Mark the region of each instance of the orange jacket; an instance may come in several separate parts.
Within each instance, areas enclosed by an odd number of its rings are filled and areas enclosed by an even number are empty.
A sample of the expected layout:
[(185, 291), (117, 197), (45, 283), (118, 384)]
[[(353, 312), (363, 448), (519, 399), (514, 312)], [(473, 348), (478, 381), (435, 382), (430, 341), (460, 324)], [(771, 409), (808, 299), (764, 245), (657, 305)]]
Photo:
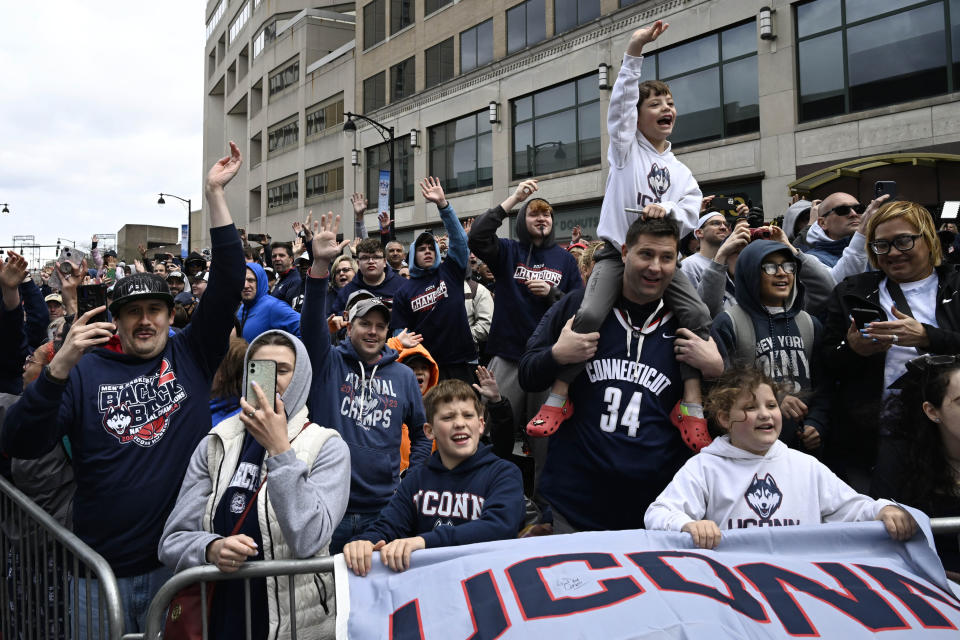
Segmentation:
[[(403, 347), (399, 339), (393, 337), (387, 340), (387, 346), (394, 349), (399, 352), (398, 361), (403, 363), (405, 359), (415, 355), (421, 356), (427, 359), (431, 366), (430, 376), (427, 384), (426, 391), (430, 390), (437, 384), (439, 377), (439, 368), (435, 361), (427, 349), (420, 344), (408, 349)], [(402, 471), (408, 468), (409, 464), (410, 444), (408, 429), (407, 425), (402, 425), (402, 439), (400, 452), (401, 456), (400, 470)], [(436, 451), (436, 442), (434, 442), (432, 451)]]

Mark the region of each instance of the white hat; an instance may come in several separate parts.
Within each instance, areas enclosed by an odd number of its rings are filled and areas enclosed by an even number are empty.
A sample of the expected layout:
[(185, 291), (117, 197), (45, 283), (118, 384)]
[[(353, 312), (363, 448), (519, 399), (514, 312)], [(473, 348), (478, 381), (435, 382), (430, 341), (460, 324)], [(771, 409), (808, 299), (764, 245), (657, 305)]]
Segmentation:
[(695, 229), (698, 230), (702, 228), (708, 221), (717, 216), (723, 217), (725, 221), (726, 219), (725, 215), (719, 211), (709, 211), (701, 216), (698, 221), (697, 225)]

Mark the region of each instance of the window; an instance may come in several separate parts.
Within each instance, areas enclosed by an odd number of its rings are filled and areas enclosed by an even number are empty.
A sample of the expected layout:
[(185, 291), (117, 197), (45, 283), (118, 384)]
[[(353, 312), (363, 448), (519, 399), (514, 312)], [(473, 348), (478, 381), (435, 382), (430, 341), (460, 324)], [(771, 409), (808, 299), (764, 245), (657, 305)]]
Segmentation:
[(306, 112), (306, 138), (323, 133), (328, 129), (342, 123), (344, 116), (344, 102), (343, 95), (341, 94), (335, 98), (310, 109)]
[(674, 146), (759, 131), (759, 107), (756, 44), (756, 23), (751, 21), (673, 47), (644, 57), (644, 76), (657, 78), (669, 84), (678, 112), (674, 132), (670, 138)]
[(452, 3), (454, 0), (425, 0), (425, 15), (432, 13), (442, 7)]
[[(414, 190), (412, 156), (409, 136), (405, 135), (394, 141), (396, 179), (392, 180), (393, 197), (395, 203), (405, 202), (414, 200)], [(389, 156), (387, 142), (366, 149), (366, 193), (371, 203), (375, 203), (378, 197), (379, 189), (379, 170), (389, 171)]]
[(386, 105), (385, 98), (385, 72), (382, 71), (364, 80), (363, 87), (363, 103), (364, 113), (368, 113)]
[(449, 79), (454, 76), (454, 43), (452, 37), (426, 50), (425, 55), (425, 88), (429, 88)]
[(213, 13), (207, 22), (206, 29), (206, 39), (209, 39), (218, 24), (225, 14), (226, 8), (227, 0), (221, 0), (216, 7)]
[(299, 61), (296, 61), (269, 77), (269, 96), (272, 97), (286, 89), (288, 87), (296, 85), (299, 79)]
[(507, 52), (512, 53), (523, 49), (545, 39), (545, 0), (529, 0), (507, 10)]
[(308, 169), (305, 173), (305, 198), (308, 202), (311, 198), (315, 198), (343, 190), (343, 159), (316, 168)]
[(436, 126), (429, 129), (430, 159), (430, 175), (438, 176), (446, 193), (492, 185), (492, 135), (487, 110), (484, 111)]
[(229, 35), (230, 44), (232, 44), (243, 28), (250, 17), (251, 11), (250, 3), (247, 1), (241, 9), (230, 26)]
[(297, 145), (299, 137), (299, 125), (298, 118), (295, 116), (293, 120), (280, 125), (276, 125), (268, 131), (268, 154), (285, 149), (285, 148)]
[(298, 182), (296, 176), (289, 176), (268, 185), (267, 204), (268, 210), (281, 208), (297, 204), (298, 196)]
[(799, 120), (805, 121), (898, 103), (957, 90), (960, 85), (960, 0), (921, 1), (913, 0), (816, 0), (796, 6), (797, 51), (799, 84)]
[(601, 161), (600, 140), (603, 117), (600, 107), (598, 86), (595, 73), (515, 100), (511, 102), (513, 129), (513, 178), (517, 179), (597, 164)]
[(364, 34), (363, 45), (364, 49), (369, 48), (385, 39), (385, 24), (386, 18), (385, 14), (386, 4), (386, 0), (374, 0), (363, 7), (363, 12)]
[(600, 16), (600, 0), (554, 0), (554, 15), (555, 33), (559, 34), (596, 18)]
[(411, 57), (390, 68), (391, 80), (391, 102), (399, 100), (411, 95), (415, 92), (415, 57)]
[(395, 33), (414, 22), (414, 0), (391, 0), (391, 34)]
[(460, 72), (462, 73), (491, 62), (493, 58), (493, 23), (491, 19), (460, 33)]

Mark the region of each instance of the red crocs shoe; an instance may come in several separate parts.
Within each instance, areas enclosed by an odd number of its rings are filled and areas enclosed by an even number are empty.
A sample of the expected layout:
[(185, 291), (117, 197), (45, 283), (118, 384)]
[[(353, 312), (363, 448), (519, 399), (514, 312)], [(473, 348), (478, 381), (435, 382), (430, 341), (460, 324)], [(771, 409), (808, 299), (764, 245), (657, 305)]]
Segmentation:
[(535, 417), (526, 425), (526, 433), (532, 437), (544, 437), (549, 436), (556, 432), (561, 424), (573, 415), (574, 408), (571, 400), (568, 398), (562, 407), (558, 407), (543, 405)]
[(681, 405), (682, 403), (679, 401), (670, 413), (671, 422), (680, 432), (684, 442), (692, 451), (697, 452), (711, 443), (712, 439), (708, 432), (707, 421), (705, 418), (700, 418), (685, 414)]

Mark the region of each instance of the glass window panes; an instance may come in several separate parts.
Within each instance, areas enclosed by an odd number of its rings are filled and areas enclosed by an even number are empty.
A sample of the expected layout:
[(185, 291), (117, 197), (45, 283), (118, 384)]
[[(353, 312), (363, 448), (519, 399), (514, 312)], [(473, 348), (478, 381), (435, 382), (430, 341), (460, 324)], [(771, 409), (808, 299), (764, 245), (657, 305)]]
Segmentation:
[(477, 66), (477, 53), (476, 49), (477, 43), (477, 33), (475, 28), (460, 33), (460, 71), (465, 72), (474, 68)]
[(289, 180), (272, 185), (268, 187), (267, 202), (268, 209), (275, 209), (297, 204), (298, 194), (298, 182), (296, 176), (292, 176)]
[(841, 0), (816, 0), (816, 1), (797, 6), (797, 22), (798, 36), (802, 37), (840, 26), (841, 22)]
[[(393, 195), (395, 203), (413, 201), (413, 177), (412, 156), (409, 135), (394, 140), (394, 169), (396, 173), (396, 178), (391, 180)], [(387, 143), (382, 143), (366, 149), (366, 186), (371, 202), (375, 201), (379, 190), (379, 174), (380, 170), (390, 171), (389, 154)]]
[(686, 72), (713, 64), (718, 63), (717, 36), (713, 34), (675, 47), (658, 54), (659, 77), (666, 79)]
[(306, 123), (306, 136), (309, 137), (323, 132), (327, 129), (342, 123), (344, 115), (344, 101), (342, 96), (337, 99), (324, 105), (308, 110), (305, 117)]
[(461, 73), (465, 72), (488, 63), (493, 60), (493, 43), (492, 32), (493, 24), (492, 19), (460, 33), (460, 69)]
[(532, 45), (545, 39), (545, 0), (529, 0), (507, 10), (507, 52), (512, 53)]
[(439, 177), (446, 193), (492, 185), (492, 135), (486, 110), (430, 128), (430, 174)]
[(718, 68), (715, 67), (670, 80), (670, 87), (678, 112), (675, 128), (670, 140), (676, 145), (722, 137), (723, 127)]
[(272, 152), (281, 150), (287, 147), (295, 146), (299, 138), (299, 122), (295, 118), (293, 121), (271, 129), (268, 134), (268, 152)]
[(844, 72), (842, 64), (842, 33), (834, 32), (829, 34), (800, 42), (798, 47), (800, 86), (800, 120), (810, 120), (845, 112)]
[(391, 68), (391, 101), (399, 100), (413, 94), (415, 90), (415, 57), (411, 57), (392, 67)]
[(385, 72), (381, 72), (363, 81), (363, 102), (364, 112), (368, 113), (385, 105)]
[(759, 109), (757, 59), (755, 55), (732, 62), (723, 65), (723, 88), (725, 135), (730, 136), (759, 130)]
[(269, 79), (269, 97), (279, 93), (288, 87), (296, 85), (299, 79), (299, 61), (296, 61), (273, 75)]
[(428, 15), (433, 12), (446, 5), (451, 4), (454, 0), (425, 0), (425, 15)]
[(343, 190), (343, 162), (340, 160), (323, 167), (308, 169), (305, 173), (305, 199), (309, 200), (313, 198), (324, 196), (339, 191)]
[(370, 47), (385, 39), (386, 35), (385, 23), (386, 17), (386, 0), (374, 0), (363, 7), (364, 35), (363, 46), (365, 49)]
[(947, 89), (946, 46), (942, 3), (937, 3), (852, 27), (847, 30), (847, 56), (851, 111), (889, 104), (891, 94), (897, 94), (898, 101), (945, 93)]
[(400, 30), (413, 23), (414, 19), (414, 0), (391, 0), (391, 34), (395, 33)]
[[(800, 86), (799, 107), (801, 121), (805, 121), (957, 91), (960, 78), (949, 66), (960, 59), (958, 54), (960, 30), (952, 26), (960, 22), (960, 4), (955, 0), (816, 0), (796, 6), (798, 42), (797, 51)], [(952, 25), (948, 33), (946, 23)]]
[(513, 179), (521, 178), (593, 165), (600, 162), (600, 135), (603, 118), (600, 112), (599, 97), (595, 74), (559, 85), (516, 100), (511, 103), (513, 114)]
[(454, 75), (454, 42), (452, 37), (427, 49), (424, 56), (425, 64), (425, 88), (431, 87), (453, 77)]
[(250, 16), (251, 10), (249, 2), (246, 2), (243, 6), (231, 25), (230, 28), (229, 39), (232, 44), (245, 25)]
[(756, 23), (752, 21), (726, 30), (721, 33), (721, 44), (723, 59), (727, 60), (751, 53), (756, 53), (757, 49), (757, 30)]
[(950, 0), (949, 6), (951, 26), (951, 41), (953, 44), (952, 50), (953, 78), (960, 78), (960, 48), (960, 0)]
[(555, 33), (566, 31), (596, 18), (600, 15), (600, 0), (554, 0), (554, 11)]

